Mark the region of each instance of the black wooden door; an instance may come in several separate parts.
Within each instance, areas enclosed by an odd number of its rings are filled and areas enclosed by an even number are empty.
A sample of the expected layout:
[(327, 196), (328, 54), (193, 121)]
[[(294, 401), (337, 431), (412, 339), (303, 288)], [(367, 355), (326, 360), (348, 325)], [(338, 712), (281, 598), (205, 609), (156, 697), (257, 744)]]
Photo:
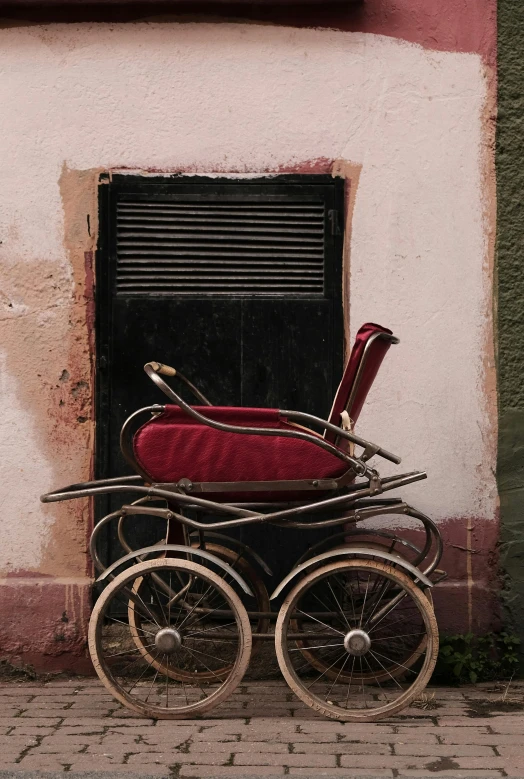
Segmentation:
[[(289, 408), (327, 416), (340, 378), (343, 358), (342, 269), (343, 181), (326, 176), (285, 176), (247, 180), (115, 176), (100, 182), (100, 239), (97, 264), (97, 477), (121, 475), (130, 471), (119, 451), (119, 431), (126, 417), (139, 407), (167, 401), (142, 371), (145, 363), (155, 359), (180, 369), (217, 405)], [(242, 537), (271, 562), (278, 577), (311, 541), (311, 537), (275, 528), (244, 529)], [(122, 499), (100, 500), (99, 513), (116, 509)], [(108, 560), (121, 555), (116, 538), (108, 538)], [(151, 530), (137, 529), (136, 544), (151, 541)]]

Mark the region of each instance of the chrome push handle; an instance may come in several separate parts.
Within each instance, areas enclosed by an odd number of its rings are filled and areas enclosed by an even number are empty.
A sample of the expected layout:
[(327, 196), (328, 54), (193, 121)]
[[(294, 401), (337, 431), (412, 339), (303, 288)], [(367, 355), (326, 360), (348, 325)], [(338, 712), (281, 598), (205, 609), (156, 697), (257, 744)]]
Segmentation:
[(165, 382), (159, 378), (159, 374), (171, 377), (176, 377), (181, 380), (201, 403), (206, 406), (212, 406), (211, 402), (202, 394), (195, 385), (181, 373), (174, 368), (165, 364), (155, 361), (150, 361), (143, 367), (147, 374), (168, 397), (173, 400), (171, 390)]
[(150, 361), (152, 362), (147, 363), (145, 367), (149, 366), (157, 373), (164, 375), (173, 377), (177, 375), (177, 370), (170, 366), (154, 361)]

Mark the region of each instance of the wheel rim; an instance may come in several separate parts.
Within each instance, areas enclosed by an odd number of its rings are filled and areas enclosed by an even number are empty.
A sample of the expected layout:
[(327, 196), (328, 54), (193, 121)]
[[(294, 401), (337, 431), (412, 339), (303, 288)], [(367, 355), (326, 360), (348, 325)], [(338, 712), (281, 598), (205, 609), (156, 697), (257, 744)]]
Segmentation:
[[(404, 677), (406, 672), (404, 667), (386, 663), (383, 670), (377, 669), (373, 672), (364, 670), (362, 673), (357, 669), (351, 674), (336, 668), (329, 668), (330, 664), (325, 662), (315, 651), (309, 651), (309, 645), (307, 641), (297, 642), (297, 646), (302, 646), (304, 650), (302, 654), (312, 667), (319, 671), (323, 671), (328, 679), (348, 682), (352, 679), (355, 680), (361, 678), (372, 681), (387, 681), (392, 678)], [(414, 648), (412, 653), (404, 659), (402, 665), (409, 669), (417, 662), (425, 648), (428, 636), (423, 635), (419, 644)], [(365, 541), (366, 548), (382, 551), (391, 551), (391, 543), (381, 543)], [(300, 620), (290, 620), (290, 628), (295, 631), (300, 631)], [(433, 603), (431, 591), (427, 590), (425, 594), (433, 608)], [(347, 549), (358, 543), (350, 541), (340, 548)]]
[[(267, 612), (271, 609), (266, 587), (251, 566), (233, 550), (216, 544), (206, 544), (206, 550), (216, 555), (237, 570), (249, 584), (255, 596), (256, 611)], [(154, 668), (167, 675), (172, 679), (186, 682), (195, 680), (196, 674), (183, 668), (178, 668), (172, 661), (167, 665), (163, 664), (150, 655), (147, 645), (146, 635), (142, 629), (142, 617), (131, 599), (128, 603), (128, 619), (132, 638), (141, 653)], [(198, 677), (201, 682), (209, 682), (218, 677), (226, 679), (231, 670), (231, 663), (220, 669), (215, 668), (212, 673), (205, 670), (198, 672)], [(261, 618), (254, 625), (255, 631), (262, 633), (268, 631), (270, 623), (269, 619)], [(133, 586), (133, 590), (136, 594), (143, 582), (137, 578)], [(260, 643), (255, 641), (253, 644), (251, 656), (254, 656)]]
[(333, 563), (311, 573), (298, 583), (286, 599), (279, 614), (276, 631), (276, 649), (280, 667), (289, 685), (305, 703), (328, 716), (342, 720), (369, 721), (394, 713), (402, 708), (425, 687), (435, 664), (438, 647), (438, 635), (434, 613), (429, 600), (410, 578), (393, 566), (369, 560), (347, 560)]
[[(251, 634), (247, 612), (233, 589), (216, 574), (201, 565), (180, 559), (164, 559), (141, 563), (119, 575), (106, 589), (97, 602), (91, 618), (89, 633), (90, 651), (97, 673), (114, 696), (128, 707), (144, 715), (159, 718), (183, 718), (207, 711), (230, 695), (242, 678), (249, 662), (251, 647)], [(187, 672), (183, 679), (175, 678), (168, 672), (171, 664)], [(130, 599), (139, 618), (132, 625), (127, 622)]]

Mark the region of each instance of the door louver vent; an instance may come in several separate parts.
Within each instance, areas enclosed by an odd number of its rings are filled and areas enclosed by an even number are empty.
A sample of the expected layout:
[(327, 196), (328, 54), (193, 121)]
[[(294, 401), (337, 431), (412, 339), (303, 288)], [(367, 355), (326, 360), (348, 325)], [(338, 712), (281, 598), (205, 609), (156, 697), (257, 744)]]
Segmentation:
[(222, 296), (241, 295), (322, 295), (324, 290), (324, 238), (325, 206), (322, 201), (277, 200), (262, 197), (257, 199), (193, 198), (177, 199), (120, 200), (117, 207), (117, 263), (116, 284), (117, 294), (126, 296), (147, 295), (218, 295)]

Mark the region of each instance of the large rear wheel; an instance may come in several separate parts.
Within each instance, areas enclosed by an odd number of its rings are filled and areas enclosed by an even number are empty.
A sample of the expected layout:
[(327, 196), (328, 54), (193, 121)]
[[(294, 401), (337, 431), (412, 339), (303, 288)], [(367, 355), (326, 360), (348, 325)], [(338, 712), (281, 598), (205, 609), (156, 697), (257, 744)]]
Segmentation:
[(334, 562), (317, 569), (299, 581), (286, 598), (279, 613), (275, 636), (277, 657), (282, 672), (291, 689), (309, 706), (328, 717), (349, 721), (373, 721), (398, 712), (423, 690), (431, 677), (438, 651), (438, 629), (432, 606), (423, 591), (403, 572), (391, 565), (376, 561), (352, 559)]

